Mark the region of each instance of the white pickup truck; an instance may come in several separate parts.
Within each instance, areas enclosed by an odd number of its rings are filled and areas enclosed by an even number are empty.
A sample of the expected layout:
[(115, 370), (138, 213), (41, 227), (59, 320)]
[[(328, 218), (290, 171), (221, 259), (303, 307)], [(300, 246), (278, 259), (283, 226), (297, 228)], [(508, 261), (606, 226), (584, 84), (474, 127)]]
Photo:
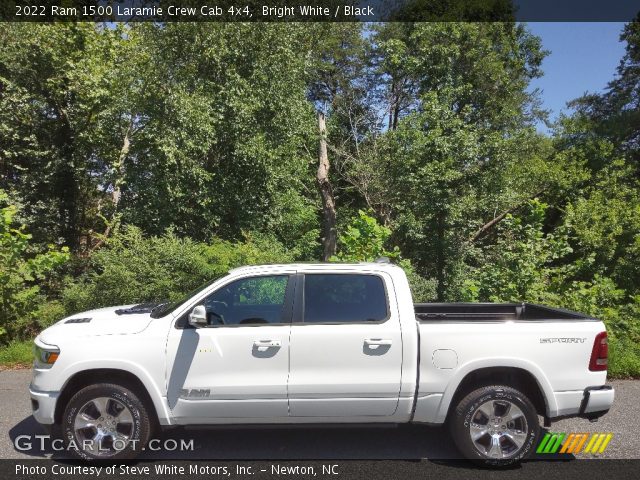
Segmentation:
[(494, 464), (518, 462), (537, 448), (541, 415), (546, 425), (559, 417), (578, 416), (594, 420), (609, 411), (615, 391), (606, 385), (607, 339), (603, 322), (574, 312), (528, 304), (414, 304), (406, 276), (401, 268), (384, 262), (354, 264), (312, 264), (252, 266), (235, 269), (179, 302), (103, 308), (73, 315), (44, 330), (35, 340), (36, 357), (30, 390), (34, 419), (61, 435), (70, 451), (85, 459), (122, 459), (136, 456), (157, 428), (185, 425), (239, 424), (416, 423), (431, 425), (448, 424), (457, 447), (464, 457)]

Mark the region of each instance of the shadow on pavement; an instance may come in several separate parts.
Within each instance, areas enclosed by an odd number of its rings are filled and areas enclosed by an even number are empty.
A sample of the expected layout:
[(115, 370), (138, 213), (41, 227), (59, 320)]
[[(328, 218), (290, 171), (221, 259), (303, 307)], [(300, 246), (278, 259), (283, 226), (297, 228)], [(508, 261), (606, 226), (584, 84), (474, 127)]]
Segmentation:
[[(443, 458), (456, 458), (458, 455), (446, 429), (439, 427), (407, 426), (391, 427), (324, 427), (320, 426), (268, 427), (246, 427), (194, 428), (178, 428), (167, 430), (157, 437), (155, 444), (156, 451), (145, 451), (139, 460), (175, 459), (194, 460), (315, 460), (331, 459), (412, 460)], [(30, 415), (9, 429), (9, 436), (15, 451), (31, 458), (51, 457), (58, 459), (68, 458), (67, 453), (55, 451), (49, 438), (42, 440), (34, 436), (46, 435), (43, 429)], [(193, 449), (182, 451), (178, 448), (182, 442), (193, 445)]]
[[(418, 461), (424, 459), (454, 468), (485, 468), (461, 459), (446, 428), (411, 425), (403, 425), (398, 427), (366, 426), (342, 426), (336, 427), (304, 426), (259, 427), (231, 426), (204, 428), (177, 428), (166, 430), (155, 439), (153, 450), (148, 449), (139, 457), (140, 461), (157, 460), (409, 460)], [(10, 429), (9, 435), (15, 450), (29, 458), (53, 458), (59, 460), (71, 458), (47, 437), (35, 438), (46, 434), (33, 417), (29, 415)], [(534, 460), (553, 461), (566, 461), (575, 459), (574, 455), (533, 455)], [(189, 449), (179, 449), (181, 444), (192, 445)], [(541, 437), (546, 433), (547, 429), (541, 429)], [(518, 469), (518, 465), (509, 468)]]

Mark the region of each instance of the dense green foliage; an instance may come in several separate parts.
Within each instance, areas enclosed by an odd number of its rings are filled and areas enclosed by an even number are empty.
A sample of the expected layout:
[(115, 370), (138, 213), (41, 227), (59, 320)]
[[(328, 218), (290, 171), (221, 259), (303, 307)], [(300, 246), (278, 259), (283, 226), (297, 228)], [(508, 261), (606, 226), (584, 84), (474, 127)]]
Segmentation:
[[(17, 211), (16, 205), (6, 205), (9, 197), (0, 189), (0, 342), (23, 335), (32, 335), (45, 325), (44, 321), (51, 316), (51, 306), (46, 304), (43, 290), (52, 289), (52, 272), (69, 258), (67, 246), (59, 249), (50, 244), (45, 251), (39, 252), (31, 243), (31, 235), (24, 231), (24, 226), (16, 225), (15, 218)], [(63, 313), (58, 309), (57, 314)]]
[(604, 93), (587, 95), (573, 102), (574, 112), (554, 124), (552, 136), (537, 132), (536, 125), (545, 115), (528, 83), (542, 73), (543, 45), (524, 25), (508, 22), (479, 23), (297, 24), (197, 23), (111, 25), (75, 24), (0, 24), (0, 188), (2, 192), (0, 344), (30, 337), (37, 329), (69, 313), (99, 306), (176, 298), (234, 266), (255, 263), (319, 260), (323, 250), (323, 209), (316, 183), (319, 137), (316, 110), (326, 115), (330, 184), (336, 207), (338, 248), (334, 261), (370, 261), (385, 255), (405, 268), (418, 301), (533, 301), (577, 310), (605, 319), (611, 335), (612, 374), (620, 376), (640, 374), (640, 25), (632, 22), (621, 33), (627, 49), (616, 76)]
[(248, 237), (237, 243), (216, 239), (207, 244), (176, 236), (171, 230), (161, 236), (143, 237), (141, 230), (132, 225), (111, 237), (106, 246), (92, 255), (87, 273), (73, 280), (61, 294), (66, 311), (73, 312), (104, 306), (150, 301), (178, 300), (188, 292), (227, 272), (231, 268), (244, 265), (283, 262), (292, 262), (293, 256), (278, 241), (267, 237)]

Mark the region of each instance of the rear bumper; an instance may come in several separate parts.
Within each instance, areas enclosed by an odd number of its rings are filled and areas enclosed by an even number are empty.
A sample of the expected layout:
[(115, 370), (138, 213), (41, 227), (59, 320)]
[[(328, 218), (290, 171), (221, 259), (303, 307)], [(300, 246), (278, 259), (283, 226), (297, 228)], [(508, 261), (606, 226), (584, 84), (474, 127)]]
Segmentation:
[(607, 413), (613, 404), (615, 393), (613, 387), (606, 385), (599, 386), (591, 386), (581, 390), (555, 392), (555, 396), (557, 405), (557, 410), (552, 412), (551, 419), (556, 420), (561, 418), (574, 417), (578, 417), (590, 419), (595, 419)]
[(592, 420), (600, 417), (607, 413), (613, 404), (615, 393), (613, 387), (606, 385), (601, 386), (587, 387), (584, 391), (583, 396), (578, 415), (583, 418), (587, 418)]
[(37, 422), (44, 425), (50, 425), (55, 423), (55, 408), (57, 400), (59, 396), (59, 392), (44, 392), (36, 390), (31, 387), (30, 386), (29, 391), (31, 399), (32, 409), (32, 414)]

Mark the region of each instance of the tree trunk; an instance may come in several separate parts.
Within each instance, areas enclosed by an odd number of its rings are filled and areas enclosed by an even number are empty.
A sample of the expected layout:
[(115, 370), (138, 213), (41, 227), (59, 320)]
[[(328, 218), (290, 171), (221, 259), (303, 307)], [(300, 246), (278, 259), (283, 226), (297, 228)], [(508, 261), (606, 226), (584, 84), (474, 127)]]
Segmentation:
[(130, 122), (125, 132), (121, 149), (119, 154), (118, 161), (116, 165), (116, 169), (118, 173), (117, 177), (114, 183), (114, 188), (112, 194), (112, 200), (114, 211), (114, 215), (115, 217), (121, 196), (121, 186), (124, 181), (125, 171), (125, 161), (129, 153), (130, 147), (130, 134), (132, 122)]
[(436, 221), (436, 229), (435, 234), (437, 238), (436, 251), (436, 271), (437, 287), (436, 291), (437, 297), (437, 301), (441, 302), (445, 301), (447, 275), (446, 274), (446, 266), (447, 262), (446, 253), (446, 241), (445, 212), (437, 212)]
[(326, 130), (325, 117), (322, 112), (318, 112), (319, 143), (318, 156), (318, 167), (316, 175), (316, 179), (322, 202), (322, 208), (323, 212), (322, 227), (323, 261), (327, 261), (336, 253), (337, 245), (336, 214), (335, 203), (332, 186), (329, 179), (330, 164), (327, 151)]

